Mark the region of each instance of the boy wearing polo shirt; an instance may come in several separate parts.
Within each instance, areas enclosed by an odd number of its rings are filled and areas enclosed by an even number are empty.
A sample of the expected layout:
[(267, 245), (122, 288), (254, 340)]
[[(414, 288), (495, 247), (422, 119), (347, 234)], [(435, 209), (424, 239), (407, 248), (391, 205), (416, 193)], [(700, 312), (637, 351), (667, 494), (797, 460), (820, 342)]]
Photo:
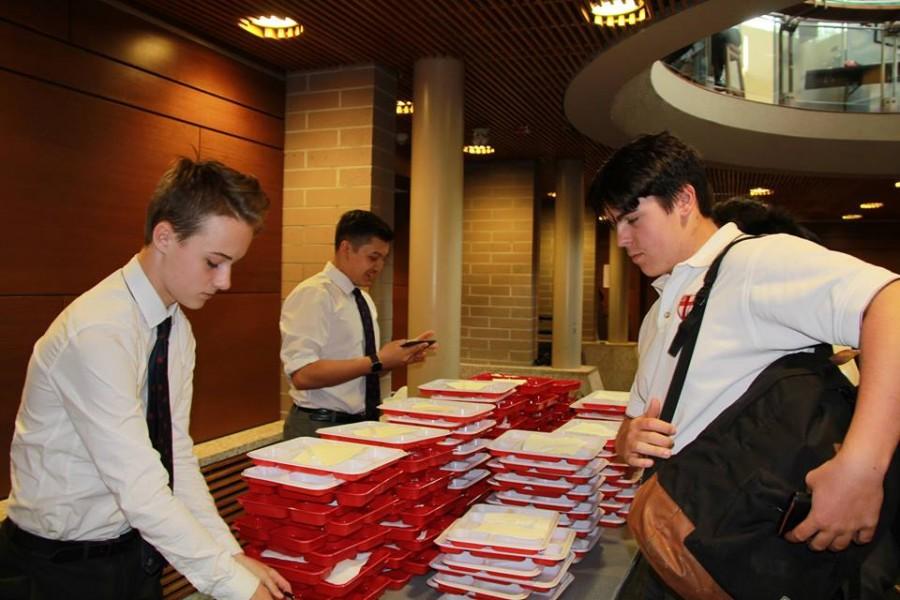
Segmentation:
[(276, 571), (244, 555), (217, 511), (201, 474), (188, 431), (196, 341), (181, 306), (199, 310), (217, 291), (229, 289), (232, 265), (244, 256), (269, 204), (257, 180), (213, 161), (195, 162), (182, 157), (162, 178), (148, 208), (143, 247), (128, 263), (71, 303), (36, 343), (29, 364), (11, 448), (11, 490), (7, 518), (0, 529), (0, 597), (5, 599), (54, 600), (63, 598), (101, 600), (153, 600), (161, 598), (160, 572), (166, 560), (201, 590), (218, 598), (235, 600), (281, 598), (291, 587)]
[(689, 311), (709, 265), (728, 243), (744, 234), (731, 222), (718, 229), (711, 217), (711, 194), (702, 164), (695, 152), (669, 133), (642, 136), (614, 153), (596, 176), (589, 198), (615, 225), (619, 244), (653, 284), (660, 296), (643, 320), (639, 337), (640, 360), (624, 422), (616, 440), (616, 452), (629, 466), (648, 467), (677, 453), (744, 392), (759, 373), (774, 360), (823, 342), (861, 348), (862, 369), (858, 400), (849, 431), (837, 456), (806, 475), (813, 500), (810, 515), (786, 536), (790, 541), (807, 543), (812, 550), (840, 550), (852, 543), (868, 543), (872, 538), (882, 503), (884, 475), (900, 439), (900, 381), (895, 364), (900, 352), (900, 283), (896, 274), (794, 236), (780, 234), (743, 242), (730, 250), (712, 290), (685, 384), (671, 424), (658, 419), (677, 359), (666, 353), (678, 326)]

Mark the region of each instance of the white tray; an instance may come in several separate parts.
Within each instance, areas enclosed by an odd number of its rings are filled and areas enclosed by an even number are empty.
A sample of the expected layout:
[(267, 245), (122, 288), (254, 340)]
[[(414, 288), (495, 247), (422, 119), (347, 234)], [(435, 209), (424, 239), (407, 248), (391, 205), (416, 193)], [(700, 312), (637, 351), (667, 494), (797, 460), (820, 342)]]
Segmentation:
[(321, 436), (339, 437), (343, 440), (365, 444), (373, 444), (401, 448), (421, 445), (430, 441), (437, 442), (448, 436), (449, 432), (443, 429), (390, 423), (379, 421), (363, 421), (365, 422), (352, 423), (319, 429), (316, 433)]
[(606, 439), (593, 439), (582, 436), (575, 437), (557, 433), (545, 433), (513, 429), (503, 433), (489, 445), (489, 450), (498, 454), (513, 454), (521, 457), (544, 461), (563, 460), (583, 465), (595, 458), (602, 449)]
[(471, 422), (489, 414), (494, 410), (494, 405), (485, 403), (463, 402), (437, 399), (412, 397), (400, 400), (391, 400), (383, 402), (379, 407), (385, 414), (406, 415), (420, 418), (439, 419), (454, 421)]
[(440, 467), (440, 470), (453, 473), (464, 473), (481, 465), (490, 459), (490, 455), (486, 452), (480, 452), (457, 460), (453, 460)]
[(454, 457), (464, 457), (481, 451), (487, 448), (490, 443), (489, 439), (480, 438), (464, 442), (455, 447), (453, 451)]
[(318, 475), (268, 466), (254, 466), (246, 469), (242, 472), (242, 476), (249, 479), (264, 481), (298, 489), (314, 491), (323, 491), (335, 488), (343, 484), (344, 480), (336, 478), (332, 475)]
[(481, 398), (487, 400), (500, 400), (513, 392), (520, 384), (515, 381), (501, 379), (497, 380), (436, 379), (418, 386), (419, 392), (432, 397), (439, 395), (443, 397), (454, 397)]
[(486, 469), (473, 469), (451, 480), (447, 487), (448, 491), (461, 491), (469, 488), (479, 482), (490, 476), (490, 472)]
[(564, 424), (555, 430), (555, 433), (564, 433), (584, 435), (609, 439), (615, 438), (621, 425), (621, 421), (612, 421), (574, 418)]
[[(247, 456), (256, 463), (265, 466), (279, 466), (287, 469), (325, 475), (331, 474), (340, 479), (351, 480), (358, 479), (377, 469), (395, 462), (408, 454), (403, 450), (332, 440), (327, 440), (309, 437), (299, 437), (252, 451)], [(328, 455), (330, 451), (353, 453), (347, 459), (335, 461)]]
[[(567, 558), (576, 537), (575, 532), (568, 528), (556, 527), (553, 532), (546, 548), (540, 552), (526, 556), (537, 562), (559, 562)], [(470, 549), (459, 546), (446, 538), (446, 530), (435, 539), (435, 544), (448, 553), (458, 554), (462, 552), (469, 552), (474, 555), (489, 558), (510, 559), (527, 557), (519, 553), (511, 553), (493, 548)]]
[(571, 405), (574, 407), (599, 407), (626, 407), (630, 398), (630, 392), (623, 391), (603, 390), (596, 390), (580, 399)]
[[(448, 540), (457, 545), (469, 545), (479, 547), (489, 547), (525, 552), (539, 552), (547, 547), (559, 520), (559, 514), (553, 511), (476, 504), (462, 517), (454, 522), (444, 533)], [(507, 532), (502, 532), (506, 528)]]

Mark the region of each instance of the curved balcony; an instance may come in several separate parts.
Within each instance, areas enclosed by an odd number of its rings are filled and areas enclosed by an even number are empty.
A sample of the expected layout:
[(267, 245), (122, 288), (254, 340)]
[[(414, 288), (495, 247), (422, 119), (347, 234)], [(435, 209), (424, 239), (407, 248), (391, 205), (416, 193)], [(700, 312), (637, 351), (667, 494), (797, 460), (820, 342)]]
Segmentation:
[[(771, 19), (768, 32), (764, 20), (751, 18), (781, 9), (784, 2), (721, 0), (707, 2), (655, 23), (599, 55), (570, 82), (565, 101), (566, 115), (579, 130), (598, 141), (615, 146), (641, 133), (668, 129), (698, 148), (709, 162), (770, 170), (828, 174), (895, 175), (900, 167), (900, 114), (891, 113), (897, 97), (896, 37), (884, 28), (866, 29), (856, 25), (804, 24), (792, 19)], [(872, 65), (877, 65), (878, 81), (871, 81)], [(665, 56), (677, 71), (657, 60)]]

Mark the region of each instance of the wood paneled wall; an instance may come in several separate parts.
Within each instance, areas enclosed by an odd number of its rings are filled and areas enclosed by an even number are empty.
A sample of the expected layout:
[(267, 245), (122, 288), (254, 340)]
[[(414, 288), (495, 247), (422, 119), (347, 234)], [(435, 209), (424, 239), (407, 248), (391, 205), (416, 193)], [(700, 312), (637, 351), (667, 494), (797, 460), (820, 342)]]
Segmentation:
[[(0, 0), (0, 175), (5, 225), (0, 262), (0, 453), (6, 457), (31, 347), (65, 304), (129, 260), (141, 245), (146, 204), (161, 174), (178, 155), (217, 159), (258, 177), (273, 203), (264, 230), (255, 240), (246, 258), (236, 266), (232, 290), (211, 300), (201, 312), (188, 312), (198, 343), (192, 434), (199, 442), (279, 418), (278, 317), (279, 313), (285, 81), (138, 17), (96, 0)], [(9, 493), (8, 460), (0, 460), (0, 498)]]

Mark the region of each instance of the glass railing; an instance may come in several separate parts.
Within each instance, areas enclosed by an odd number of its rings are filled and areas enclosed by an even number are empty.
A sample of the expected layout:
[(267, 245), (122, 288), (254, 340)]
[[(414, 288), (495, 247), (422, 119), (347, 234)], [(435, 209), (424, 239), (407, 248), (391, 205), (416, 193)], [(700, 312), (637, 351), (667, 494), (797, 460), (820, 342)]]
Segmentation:
[(753, 19), (673, 52), (663, 61), (681, 75), (712, 90), (757, 101), (809, 109), (848, 112), (898, 112), (898, 46), (900, 42), (900, 23), (873, 24), (843, 23), (770, 15)]

